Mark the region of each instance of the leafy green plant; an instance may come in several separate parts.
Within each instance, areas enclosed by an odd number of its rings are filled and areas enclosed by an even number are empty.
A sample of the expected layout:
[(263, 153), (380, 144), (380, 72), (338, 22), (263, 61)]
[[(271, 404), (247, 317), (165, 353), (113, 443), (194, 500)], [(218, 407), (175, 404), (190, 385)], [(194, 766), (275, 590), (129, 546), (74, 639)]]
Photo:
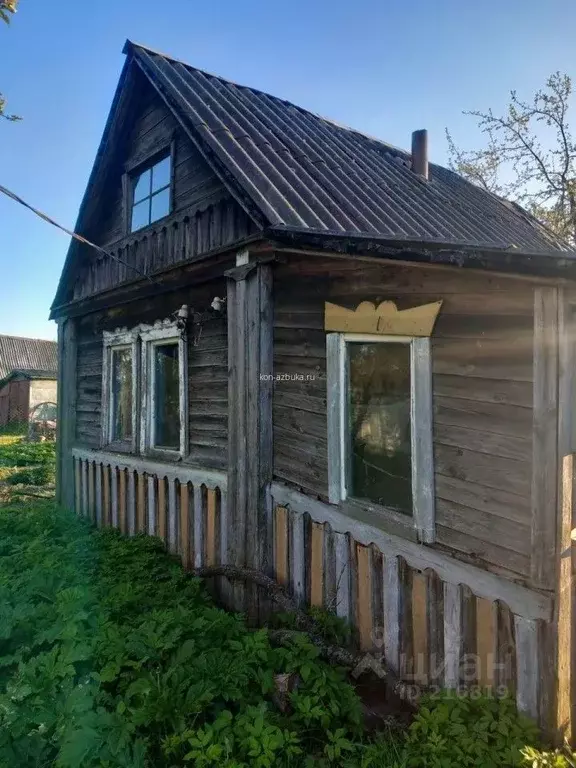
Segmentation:
[(433, 695), (424, 699), (416, 716), (408, 731), (406, 742), (408, 756), (407, 765), (416, 768), (464, 768), (471, 765), (480, 768), (494, 768), (502, 766), (517, 766), (523, 764), (521, 751), (524, 745), (537, 742), (538, 733), (533, 722), (518, 715), (514, 701), (508, 697), (500, 698), (445, 692), (440, 695)]
[(522, 765), (531, 768), (576, 768), (576, 752), (573, 752), (567, 744), (563, 749), (557, 749), (553, 751), (541, 751), (533, 747), (527, 747), (522, 750), (522, 755), (524, 759)]
[(11, 485), (21, 484), (39, 486), (53, 484), (55, 480), (55, 472), (53, 467), (49, 464), (45, 464), (34, 467), (29, 467), (17, 470), (13, 472), (6, 477), (6, 482)]
[[(471, 766), (509, 768), (537, 759), (536, 768), (574, 766), (569, 762), (549, 762), (558, 756), (521, 750), (536, 743), (534, 727), (518, 717), (512, 700), (462, 698), (447, 693), (426, 700), (406, 734), (371, 736), (364, 731), (360, 702), (344, 671), (321, 661), (318, 650), (305, 635), (296, 633), (287, 647), (272, 647), (267, 630), (250, 631), (242, 617), (217, 608), (199, 580), (184, 573), (179, 563), (167, 555), (160, 540), (140, 535), (128, 539), (112, 529), (95, 531), (88, 521), (55, 508), (51, 503), (38, 503), (33, 506), (0, 506), (0, 765), (28, 768), (40, 766), (59, 768), (175, 768), (189, 766), (228, 768), (450, 768)], [(276, 701), (276, 676), (287, 674), (296, 681), (282, 709)]]

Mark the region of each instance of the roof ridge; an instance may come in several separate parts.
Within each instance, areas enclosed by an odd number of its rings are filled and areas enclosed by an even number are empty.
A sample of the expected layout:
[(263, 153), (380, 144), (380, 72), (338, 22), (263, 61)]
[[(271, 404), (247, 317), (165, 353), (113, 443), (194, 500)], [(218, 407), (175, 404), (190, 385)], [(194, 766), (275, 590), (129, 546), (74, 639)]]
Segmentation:
[(187, 68), (198, 72), (202, 74), (238, 88), (248, 90), (254, 93), (265, 96), (274, 100), (290, 106), (300, 111), (332, 125), (339, 129), (356, 134), (386, 148), (386, 150), (398, 153), (404, 156), (410, 157), (410, 151), (389, 143), (385, 140), (326, 116), (281, 97), (275, 95), (261, 89), (239, 83), (229, 78), (214, 73), (148, 46), (127, 40), (122, 52), (128, 53), (131, 48), (139, 48), (154, 55), (160, 56), (170, 61), (181, 64)]

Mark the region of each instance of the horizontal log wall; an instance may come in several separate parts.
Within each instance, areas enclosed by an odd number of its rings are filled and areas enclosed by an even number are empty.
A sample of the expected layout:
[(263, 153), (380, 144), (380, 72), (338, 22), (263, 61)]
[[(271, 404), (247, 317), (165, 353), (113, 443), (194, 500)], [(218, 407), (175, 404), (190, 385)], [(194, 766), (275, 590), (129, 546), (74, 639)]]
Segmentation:
[(400, 309), (443, 299), (443, 303), (432, 338), (436, 512), (436, 543), (464, 558), (515, 578), (530, 576), (533, 366), (533, 288), (518, 281), (477, 273), (395, 265), (378, 265), (341, 260), (291, 257), (290, 262), (275, 269), (274, 404), (274, 477), (315, 496), (327, 500), (326, 347), (323, 304), (327, 300), (353, 309), (362, 300), (394, 300)]
[[(140, 323), (148, 323), (167, 318), (184, 303), (200, 312), (206, 313), (214, 296), (226, 296), (225, 280), (219, 279), (202, 285), (163, 294), (116, 308), (111, 312), (103, 312), (83, 317), (78, 326), (77, 367), (76, 445), (96, 449), (101, 445), (102, 377), (103, 357), (103, 331), (123, 327), (131, 328)], [(201, 330), (191, 327), (188, 334), (188, 402), (189, 440), (186, 461), (221, 470), (226, 467), (227, 447), (227, 330), (225, 317), (214, 314), (203, 321)]]

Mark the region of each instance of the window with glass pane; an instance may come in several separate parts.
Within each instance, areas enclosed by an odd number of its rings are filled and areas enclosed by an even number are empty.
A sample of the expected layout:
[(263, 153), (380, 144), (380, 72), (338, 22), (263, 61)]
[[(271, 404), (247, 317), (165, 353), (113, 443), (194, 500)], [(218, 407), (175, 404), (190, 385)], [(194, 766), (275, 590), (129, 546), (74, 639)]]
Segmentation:
[(133, 383), (132, 352), (130, 348), (112, 349), (111, 350), (111, 432), (110, 437), (111, 441), (131, 440), (133, 431), (132, 416), (132, 387)]
[(180, 411), (179, 388), (179, 354), (177, 341), (155, 345), (153, 349), (153, 362), (154, 406), (152, 415), (153, 424), (154, 447), (178, 450), (180, 446)]
[(170, 210), (170, 177), (171, 173), (170, 162), (169, 155), (133, 178), (133, 193), (131, 227), (131, 231), (137, 230), (169, 214)]
[(347, 345), (348, 375), (348, 448), (346, 481), (348, 496), (370, 501), (408, 515), (412, 515), (411, 391), (410, 345), (405, 343), (384, 342), (364, 343), (350, 341)]

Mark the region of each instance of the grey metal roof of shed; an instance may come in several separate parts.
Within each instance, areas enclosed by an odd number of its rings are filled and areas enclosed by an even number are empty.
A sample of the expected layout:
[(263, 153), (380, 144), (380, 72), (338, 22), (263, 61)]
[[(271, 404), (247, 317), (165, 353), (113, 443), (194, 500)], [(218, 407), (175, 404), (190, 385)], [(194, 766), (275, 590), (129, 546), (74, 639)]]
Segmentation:
[(4, 335), (0, 335), (0, 379), (3, 379), (15, 370), (24, 371), (42, 372), (44, 374), (51, 372), (55, 378), (58, 366), (56, 342), (52, 341)]
[(222, 79), (147, 48), (128, 42), (124, 51), (131, 53), (192, 137), (244, 199), (250, 201), (264, 226), (330, 234), (368, 235), (390, 239), (450, 243), (490, 248), (509, 248), (530, 253), (557, 253), (569, 248), (520, 207), (483, 190), (442, 166), (431, 164), (428, 182), (411, 170), (409, 154), (386, 143), (336, 123), (266, 93)]

